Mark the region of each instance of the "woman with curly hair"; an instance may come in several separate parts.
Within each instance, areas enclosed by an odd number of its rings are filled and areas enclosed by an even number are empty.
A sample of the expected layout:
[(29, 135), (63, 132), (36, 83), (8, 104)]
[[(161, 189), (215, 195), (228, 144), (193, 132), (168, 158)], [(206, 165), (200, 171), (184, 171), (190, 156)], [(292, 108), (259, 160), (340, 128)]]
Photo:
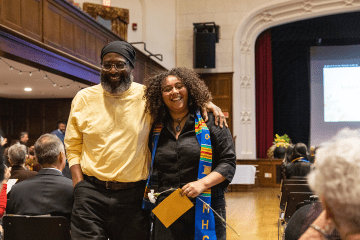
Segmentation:
[[(211, 210), (206, 208), (202, 201), (208, 202), (214, 210), (225, 218), (225, 203), (224, 192), (234, 176), (236, 164), (236, 158), (231, 134), (228, 128), (220, 128), (215, 125), (213, 114), (209, 113), (209, 121), (205, 124), (200, 114), (199, 110), (204, 103), (210, 101), (211, 95), (207, 87), (194, 71), (184, 68), (175, 68), (169, 71), (161, 73), (145, 80), (146, 89), (145, 93), (146, 105), (146, 111), (150, 113), (154, 121), (154, 127), (152, 131), (153, 149), (153, 171), (158, 177), (158, 191), (162, 192), (172, 188), (176, 189), (181, 188), (181, 194), (190, 198), (195, 206), (188, 211), (167, 228), (155, 217), (153, 239), (195, 239), (226, 239), (226, 227), (218, 217)], [(168, 191), (160, 195), (157, 201), (157, 205), (172, 192)]]

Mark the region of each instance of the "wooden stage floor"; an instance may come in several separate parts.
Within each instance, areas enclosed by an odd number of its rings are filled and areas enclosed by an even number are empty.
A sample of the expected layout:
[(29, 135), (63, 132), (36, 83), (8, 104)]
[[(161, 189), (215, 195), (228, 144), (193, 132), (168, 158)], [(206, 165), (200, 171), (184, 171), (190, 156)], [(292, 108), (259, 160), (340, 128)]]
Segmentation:
[(227, 228), (227, 240), (277, 240), (277, 221), (279, 217), (279, 201), (278, 196), (280, 192), (280, 188), (254, 188), (256, 189), (251, 189), (245, 192), (230, 192), (225, 195), (227, 205), (226, 209), (227, 217), (227, 222), (240, 234), (240, 238), (229, 228)]

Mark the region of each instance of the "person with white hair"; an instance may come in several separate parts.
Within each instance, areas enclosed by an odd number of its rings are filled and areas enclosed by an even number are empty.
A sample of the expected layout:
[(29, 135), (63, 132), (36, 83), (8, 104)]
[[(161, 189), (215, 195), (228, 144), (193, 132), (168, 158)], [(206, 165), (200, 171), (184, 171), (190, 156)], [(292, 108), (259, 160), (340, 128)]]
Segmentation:
[(308, 182), (311, 188), (320, 199), (324, 210), (311, 226), (300, 238), (300, 240), (313, 239), (326, 239), (335, 226), (343, 240), (351, 240), (360, 239), (360, 146), (360, 129), (357, 130), (343, 129), (329, 142), (325, 143), (322, 147), (317, 150), (316, 161), (315, 167), (308, 176)]
[(27, 148), (24, 144), (16, 143), (9, 148), (8, 153), (9, 161), (12, 167), (11, 171), (11, 175), (10, 179), (17, 179), (17, 180), (16, 184), (21, 182), (36, 175), (37, 173), (38, 172), (28, 170), (25, 166), (26, 157), (27, 153)]

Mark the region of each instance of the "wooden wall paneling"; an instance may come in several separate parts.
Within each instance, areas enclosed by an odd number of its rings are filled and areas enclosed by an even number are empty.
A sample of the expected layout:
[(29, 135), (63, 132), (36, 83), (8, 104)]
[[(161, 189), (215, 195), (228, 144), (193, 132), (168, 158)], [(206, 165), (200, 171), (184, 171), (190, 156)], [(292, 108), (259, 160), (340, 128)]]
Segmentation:
[(57, 48), (61, 50), (61, 40), (60, 23), (61, 15), (60, 10), (55, 7), (54, 5), (47, 1), (44, 1), (44, 27), (43, 31), (44, 39), (44, 43)]
[(146, 62), (146, 58), (144, 55), (140, 54), (139, 55), (137, 50), (136, 55), (136, 59), (134, 73), (133, 72), (134, 77), (134, 81), (142, 84), (144, 81), (145, 76)]
[(34, 99), (36, 100), (25, 100), (28, 106), (28, 118), (29, 126), (28, 130), (29, 134), (29, 140), (28, 145), (29, 147), (33, 145), (40, 136), (42, 135), (43, 131), (43, 121), (41, 111), (42, 107), (41, 100)]
[[(52, 99), (54, 100), (49, 100), (44, 102), (44, 108), (45, 114), (43, 117), (45, 123), (44, 128), (44, 133), (49, 133), (56, 129), (56, 124), (58, 120), (58, 107), (56, 103), (56, 99)], [(51, 118), (47, 117), (49, 116), (53, 116)]]
[(85, 60), (86, 58), (86, 31), (81, 24), (76, 24), (74, 27), (74, 54), (75, 56)]
[(157, 74), (158, 73), (160, 69), (159, 69), (150, 61), (148, 61), (149, 68), (150, 72), (149, 71), (148, 76), (152, 76)]
[(6, 0), (2, 0), (1, 3), (1, 14), (0, 23), (4, 25), (17, 31), (22, 32), (21, 23), (21, 12), (22, 4), (21, 6), (22, 1), (20, 0), (10, 0), (12, 1)]
[(26, 104), (21, 100), (15, 100), (11, 103), (8, 103), (14, 105), (12, 106), (13, 112), (12, 110), (11, 121), (13, 126), (13, 130), (12, 137), (11, 135), (12, 140), (19, 140), (19, 134), (24, 131), (28, 131), (27, 126), (27, 104)]
[(101, 38), (97, 37), (96, 40), (96, 46), (95, 57), (95, 61), (97, 66), (101, 66), (101, 51), (103, 47), (107, 44), (107, 39), (105, 38)]
[(282, 163), (282, 159), (245, 159), (243, 160), (237, 160), (237, 165), (252, 165), (256, 166), (257, 170), (257, 182), (259, 187), (280, 187), (280, 183), (276, 180), (280, 178), (276, 175), (281, 173), (276, 171), (278, 167)]
[[(58, 113), (59, 113), (57, 121), (59, 121), (59, 120), (67, 122), (68, 120), (69, 114), (70, 114), (72, 99), (62, 99), (58, 100), (58, 109), (59, 109)], [(56, 126), (57, 128), (57, 125)]]
[(262, 186), (266, 187), (270, 187), (273, 185), (273, 181), (271, 181), (269, 180), (276, 177), (274, 173), (274, 165), (273, 165), (270, 163), (263, 163), (258, 167), (259, 171), (259, 184)]
[(61, 45), (64, 51), (70, 54), (74, 54), (74, 41), (75, 43), (74, 34), (74, 19), (66, 15), (61, 15), (60, 21), (61, 25), (60, 24), (61, 41)]
[(11, 118), (12, 112), (12, 108), (8, 101), (4, 98), (0, 98), (0, 110), (1, 126), (2, 130), (6, 133), (12, 134)]
[(146, 60), (145, 65), (145, 78), (149, 76), (150, 75), (152, 70), (150, 65)]
[(88, 31), (86, 33), (86, 53), (87, 61), (91, 62), (92, 64), (96, 64), (96, 54), (97, 56), (96, 49), (97, 51), (96, 44), (96, 37), (92, 32)]
[(138, 60), (137, 60), (135, 64), (134, 75), (134, 81), (142, 84), (144, 82), (145, 76), (145, 67), (146, 63), (142, 60), (140, 59)]
[(43, 22), (42, 15), (43, 11), (42, 10), (42, 2), (39, 0), (23, 0), (22, 15), (22, 28), (24, 29), (24, 33), (29, 36), (39, 41), (42, 41), (42, 26)]
[(20, 132), (27, 131), (29, 135), (29, 146), (33, 145), (38, 138), (43, 134), (50, 133), (57, 128), (57, 122), (60, 120), (67, 122), (70, 111), (72, 99), (12, 99), (0, 98), (0, 105), (1, 113), (0, 111), (1, 126), (7, 137), (10, 145), (12, 140), (18, 140)]

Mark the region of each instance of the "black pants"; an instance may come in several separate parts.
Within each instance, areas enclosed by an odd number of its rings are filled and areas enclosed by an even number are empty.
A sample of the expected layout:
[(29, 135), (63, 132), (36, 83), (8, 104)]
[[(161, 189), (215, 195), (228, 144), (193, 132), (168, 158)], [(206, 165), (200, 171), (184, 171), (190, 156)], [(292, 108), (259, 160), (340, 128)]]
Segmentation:
[(149, 212), (142, 209), (142, 200), (144, 193), (145, 184), (139, 187), (120, 190), (109, 190), (102, 186), (88, 182), (84, 180), (76, 185), (74, 189), (74, 203), (71, 221), (71, 235), (74, 240), (88, 239), (105, 240), (127, 240), (131, 239), (142, 240), (148, 240), (150, 237), (150, 221)]

